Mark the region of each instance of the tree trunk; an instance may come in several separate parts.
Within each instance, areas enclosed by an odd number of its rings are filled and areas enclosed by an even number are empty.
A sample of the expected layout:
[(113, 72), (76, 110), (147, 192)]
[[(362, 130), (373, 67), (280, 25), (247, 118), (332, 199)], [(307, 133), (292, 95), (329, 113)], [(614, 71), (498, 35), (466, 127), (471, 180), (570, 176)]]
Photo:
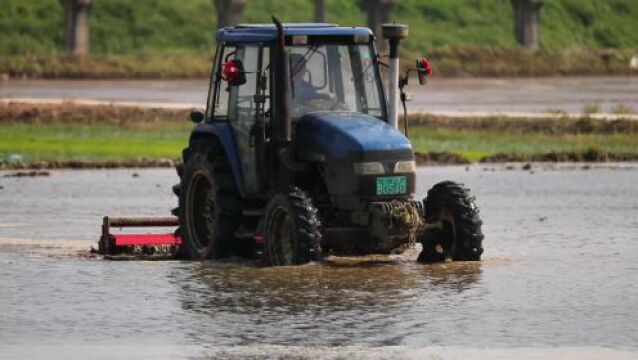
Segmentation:
[(241, 22), (244, 8), (246, 4), (246, 0), (215, 0), (215, 4), (217, 15), (217, 28), (230, 27), (235, 26)]
[(90, 53), (90, 12), (93, 4), (93, 0), (59, 0), (64, 9), (65, 19), (65, 45), (67, 52), (76, 55), (85, 55)]
[(540, 46), (540, 13), (541, 9), (544, 4), (544, 0), (511, 0), (514, 13), (515, 31), (515, 35), (518, 43), (526, 48), (534, 50)]
[(314, 3), (315, 8), (314, 9), (314, 21), (317, 23), (321, 23), (325, 22), (325, 1), (323, 0), (315, 0)]
[(399, 0), (363, 0), (361, 4), (367, 13), (368, 23), (368, 27), (373, 31), (380, 49), (385, 50), (386, 45), (382, 38), (382, 30), (381, 26), (382, 24), (391, 22), (394, 9), (399, 2)]

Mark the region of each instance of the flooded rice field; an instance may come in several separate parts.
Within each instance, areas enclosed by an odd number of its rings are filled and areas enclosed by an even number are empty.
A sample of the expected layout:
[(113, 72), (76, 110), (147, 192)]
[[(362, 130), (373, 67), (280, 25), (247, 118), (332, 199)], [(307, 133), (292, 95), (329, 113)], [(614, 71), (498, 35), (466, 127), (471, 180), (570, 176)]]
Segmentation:
[(419, 169), (421, 197), (433, 183), (447, 178), (463, 182), (474, 190), (485, 224), (485, 254), (482, 263), (415, 264), (409, 255), (384, 261), (351, 260), (282, 268), (263, 268), (238, 260), (211, 262), (111, 262), (89, 257), (87, 249), (97, 241), (102, 215), (167, 215), (177, 201), (169, 188), (178, 180), (173, 170), (52, 171), (47, 178), (0, 178), (0, 358), (182, 358), (339, 358), (348, 359), (499, 358), (637, 358), (638, 352), (638, 169), (634, 167), (544, 170), (539, 165), (531, 171), (486, 171), (481, 164), (470, 167), (436, 167)]

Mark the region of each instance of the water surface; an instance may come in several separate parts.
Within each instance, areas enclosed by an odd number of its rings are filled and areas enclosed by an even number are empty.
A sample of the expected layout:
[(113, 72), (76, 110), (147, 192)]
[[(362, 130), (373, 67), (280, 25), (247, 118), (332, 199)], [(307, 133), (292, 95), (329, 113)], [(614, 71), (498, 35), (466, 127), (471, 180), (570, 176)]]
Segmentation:
[(27, 357), (184, 357), (235, 357), (256, 356), (294, 358), (422, 358), (430, 356), (448, 358), (603, 357), (630, 358), (638, 356), (638, 284), (638, 168), (546, 171), (484, 171), (480, 165), (466, 170), (462, 167), (420, 168), (418, 191), (421, 197), (434, 182), (449, 178), (466, 183), (475, 192), (485, 225), (485, 255), (482, 263), (414, 264), (412, 254), (383, 261), (343, 261), (282, 268), (264, 268), (239, 260), (208, 262), (110, 262), (86, 257), (86, 249), (96, 242), (102, 215), (166, 215), (177, 202), (169, 187), (178, 180), (173, 170), (52, 171), (50, 178), (0, 178), (0, 270), (0, 358)]

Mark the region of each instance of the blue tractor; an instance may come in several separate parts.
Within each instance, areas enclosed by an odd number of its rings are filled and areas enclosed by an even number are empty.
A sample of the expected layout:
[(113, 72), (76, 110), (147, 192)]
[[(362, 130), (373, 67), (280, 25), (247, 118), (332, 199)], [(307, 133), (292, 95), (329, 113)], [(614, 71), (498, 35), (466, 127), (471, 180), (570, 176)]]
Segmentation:
[[(483, 238), (478, 210), (468, 190), (462, 185), (448, 181), (433, 185), (424, 201), (414, 199), (416, 169), (414, 151), (408, 138), (397, 129), (398, 97), (405, 101), (402, 89), (408, 78), (399, 76), (397, 47), (400, 39), (407, 37), (407, 27), (395, 24), (384, 27), (384, 37), (388, 38), (390, 49), (388, 95), (384, 90), (381, 77), (381, 63), (371, 29), (361, 27), (341, 27), (329, 24), (282, 24), (274, 18), (274, 24), (239, 26), (217, 30), (217, 52), (214, 58), (206, 111), (194, 111), (190, 117), (197, 124), (192, 131), (187, 148), (183, 150), (183, 163), (176, 168), (181, 182), (172, 188), (180, 201), (173, 213), (179, 220), (177, 234), (181, 242), (176, 251), (181, 258), (198, 259), (218, 258), (233, 254), (260, 255), (267, 264), (275, 266), (307, 263), (327, 255), (385, 253), (419, 242), (423, 245), (419, 261), (481, 260)], [(425, 60), (417, 62), (420, 81), (427, 77), (429, 64)]]

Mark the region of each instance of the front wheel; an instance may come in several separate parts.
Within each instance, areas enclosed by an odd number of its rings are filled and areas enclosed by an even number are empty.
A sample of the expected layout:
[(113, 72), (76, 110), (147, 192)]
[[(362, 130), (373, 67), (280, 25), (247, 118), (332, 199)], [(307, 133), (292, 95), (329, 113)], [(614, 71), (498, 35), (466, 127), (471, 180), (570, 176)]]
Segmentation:
[(265, 244), (264, 259), (267, 264), (274, 266), (282, 266), (300, 264), (304, 264), (316, 259), (320, 253), (320, 246), (321, 234), (319, 230), (320, 226), (317, 211), (308, 195), (298, 188), (293, 188), (287, 193), (277, 193), (268, 204), (265, 216)]
[(463, 185), (449, 181), (445, 181), (437, 184), (430, 189), (424, 201), (426, 224), (426, 230), (420, 241), (423, 249), (417, 260), (428, 263), (454, 260), (461, 261), (479, 261), (483, 252), (482, 243), (484, 237), (482, 231), (482, 222), (479, 216), (479, 211), (475, 203), (475, 199)]

